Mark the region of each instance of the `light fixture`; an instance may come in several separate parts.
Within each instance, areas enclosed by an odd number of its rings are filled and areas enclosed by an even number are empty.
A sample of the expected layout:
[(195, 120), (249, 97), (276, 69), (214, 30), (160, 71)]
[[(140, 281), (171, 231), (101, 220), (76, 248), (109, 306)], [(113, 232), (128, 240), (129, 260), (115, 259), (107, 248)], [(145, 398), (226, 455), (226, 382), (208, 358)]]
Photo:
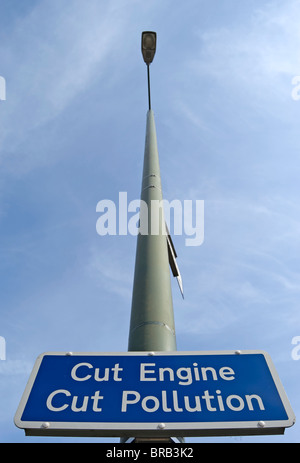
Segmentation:
[(151, 64), (154, 58), (156, 50), (156, 45), (157, 37), (156, 32), (148, 31), (146, 31), (142, 33), (142, 52), (144, 60), (147, 65), (147, 66)]
[(149, 31), (145, 31), (143, 32), (142, 33), (142, 43), (141, 45), (143, 58), (147, 66), (148, 84), (148, 92), (149, 110), (151, 110), (151, 105), (150, 82), (150, 65), (152, 62), (154, 58), (156, 50), (157, 35), (156, 32)]

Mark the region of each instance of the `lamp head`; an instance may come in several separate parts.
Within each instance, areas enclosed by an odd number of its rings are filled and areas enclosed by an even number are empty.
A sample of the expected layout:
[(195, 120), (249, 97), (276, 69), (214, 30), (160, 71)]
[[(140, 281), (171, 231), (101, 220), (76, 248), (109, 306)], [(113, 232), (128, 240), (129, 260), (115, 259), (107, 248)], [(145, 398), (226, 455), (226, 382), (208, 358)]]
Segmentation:
[(151, 64), (154, 58), (156, 50), (156, 46), (157, 36), (156, 32), (148, 31), (144, 31), (146, 32), (142, 32), (142, 52), (144, 60), (147, 65)]

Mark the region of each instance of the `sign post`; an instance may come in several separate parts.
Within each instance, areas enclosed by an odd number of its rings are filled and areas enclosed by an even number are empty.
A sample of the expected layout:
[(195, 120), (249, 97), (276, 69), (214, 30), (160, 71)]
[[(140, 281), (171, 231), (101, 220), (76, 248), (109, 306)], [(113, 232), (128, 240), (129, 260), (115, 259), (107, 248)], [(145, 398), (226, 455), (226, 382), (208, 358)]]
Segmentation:
[(221, 352), (137, 352), (104, 354), (98, 353), (47, 353), (40, 356), (37, 360), (15, 417), (15, 424), (26, 431), (26, 435), (115, 437), (133, 435), (137, 437), (208, 436), (283, 434), (286, 427), (294, 425), (295, 417), (269, 355), (260, 351), (225, 351)]

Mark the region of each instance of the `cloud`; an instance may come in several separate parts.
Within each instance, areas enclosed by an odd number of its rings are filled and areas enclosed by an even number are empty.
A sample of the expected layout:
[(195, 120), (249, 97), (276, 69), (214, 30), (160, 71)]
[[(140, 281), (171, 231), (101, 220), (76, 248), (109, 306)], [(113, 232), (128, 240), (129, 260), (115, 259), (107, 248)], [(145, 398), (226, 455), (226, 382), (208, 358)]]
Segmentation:
[[(89, 260), (86, 266), (86, 270), (93, 280), (97, 282), (97, 286), (101, 287), (107, 292), (115, 295), (120, 298), (130, 306), (132, 291), (134, 256), (134, 248), (132, 248), (132, 259), (129, 258), (128, 247), (124, 249), (121, 246), (113, 247), (113, 243), (118, 238), (108, 237), (100, 238), (99, 236), (99, 248), (91, 247)], [(100, 242), (100, 240), (104, 241), (105, 239), (106, 245)], [(124, 239), (130, 239), (127, 235)], [(133, 241), (131, 238), (131, 248)], [(128, 262), (131, 261), (131, 267)]]
[(45, 0), (37, 3), (34, 9), (24, 17), (20, 18), (1, 47), (6, 58), (3, 65), (6, 70), (7, 89), (7, 101), (2, 117), (2, 151), (12, 152), (30, 133), (58, 116), (74, 99), (82, 98), (85, 91), (95, 79), (101, 78), (111, 59), (116, 59), (116, 45), (122, 37), (128, 16), (126, 8), (127, 2), (123, 3), (119, 1), (99, 2), (95, 0), (84, 2), (77, 0), (70, 2), (64, 0), (56, 1)]
[(236, 93), (251, 105), (266, 110), (265, 105), (266, 101), (272, 102), (272, 107), (279, 101), (285, 101), (290, 98), (291, 88), (291, 77), (299, 74), (300, 64), (300, 41), (299, 24), (300, 18), (299, 1), (289, 0), (283, 3), (275, 1), (270, 2), (253, 9), (248, 21), (242, 21), (226, 26), (225, 22), (221, 27), (197, 31), (196, 36), (199, 41), (199, 48), (198, 57), (194, 58), (187, 64), (190, 71), (194, 72), (203, 79), (209, 77), (211, 89), (216, 84), (222, 88), (224, 93), (232, 97)]
[(209, 335), (228, 332), (239, 326), (247, 331), (247, 326), (252, 327), (253, 335), (257, 329), (253, 325), (253, 320), (258, 320), (262, 327), (269, 323), (268, 339), (282, 336), (300, 321), (299, 309), (300, 277), (297, 261), (299, 245), (299, 205), (287, 199), (275, 197), (268, 197), (256, 202), (253, 198), (233, 198), (206, 200), (205, 228), (206, 240), (198, 250), (181, 250), (180, 260), (186, 296), (184, 304), (184, 314), (177, 311), (178, 331), (181, 335), (185, 333)]
[(8, 359), (4, 361), (0, 361), (0, 375), (3, 376), (13, 376), (22, 375), (27, 376), (31, 373), (32, 367), (32, 362), (27, 361), (23, 359), (19, 359), (11, 360), (13, 359)]

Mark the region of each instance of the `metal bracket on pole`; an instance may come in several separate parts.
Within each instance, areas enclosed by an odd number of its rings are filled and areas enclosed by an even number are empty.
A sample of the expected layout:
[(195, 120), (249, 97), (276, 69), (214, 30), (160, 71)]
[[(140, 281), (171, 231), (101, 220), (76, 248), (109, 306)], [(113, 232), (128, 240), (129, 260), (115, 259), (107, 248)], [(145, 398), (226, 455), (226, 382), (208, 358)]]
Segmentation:
[(181, 291), (182, 298), (184, 299), (184, 295), (183, 288), (182, 278), (176, 261), (177, 255), (173, 242), (168, 229), (167, 225), (166, 223), (167, 237), (168, 250), (169, 260), (170, 266), (174, 277), (176, 277), (180, 291)]

